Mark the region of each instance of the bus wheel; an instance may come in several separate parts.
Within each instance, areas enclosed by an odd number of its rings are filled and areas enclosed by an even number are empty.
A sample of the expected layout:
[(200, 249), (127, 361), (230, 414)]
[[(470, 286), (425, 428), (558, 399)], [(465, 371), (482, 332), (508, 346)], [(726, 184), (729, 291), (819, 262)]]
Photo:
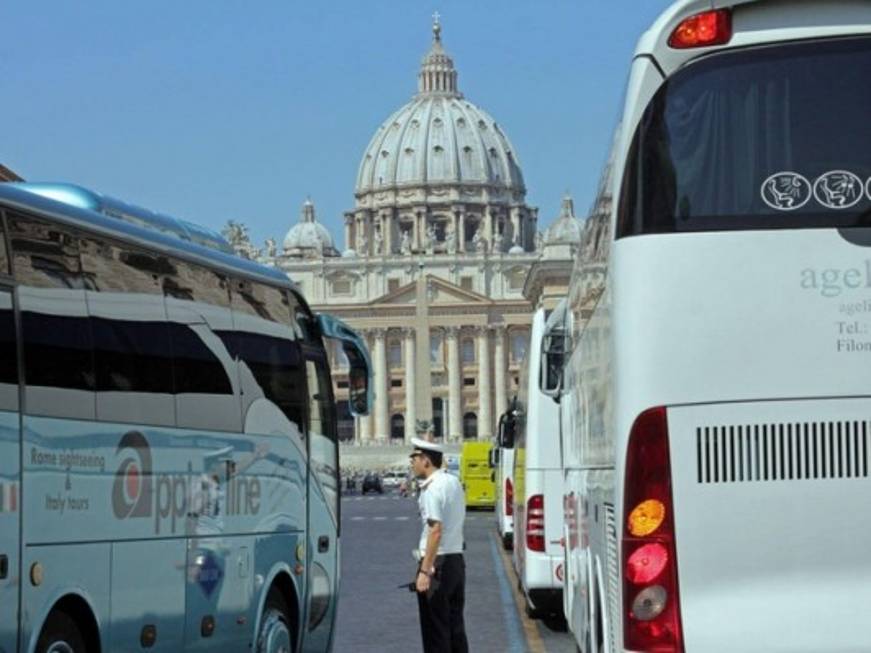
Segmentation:
[(295, 650), (287, 605), (285, 600), (278, 588), (274, 587), (270, 589), (266, 600), (260, 628), (257, 639), (257, 653), (291, 653)]
[(80, 631), (72, 618), (63, 611), (55, 610), (49, 616), (38, 639), (36, 649), (37, 653), (86, 653), (87, 649)]

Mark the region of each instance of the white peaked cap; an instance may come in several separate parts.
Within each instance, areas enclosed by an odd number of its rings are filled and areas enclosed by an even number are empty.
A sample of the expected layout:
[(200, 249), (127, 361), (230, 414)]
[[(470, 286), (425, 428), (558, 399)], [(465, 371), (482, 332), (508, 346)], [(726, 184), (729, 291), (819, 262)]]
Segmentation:
[(417, 449), (443, 454), (445, 453), (445, 446), (419, 438), (411, 438), (411, 443), (414, 448)]

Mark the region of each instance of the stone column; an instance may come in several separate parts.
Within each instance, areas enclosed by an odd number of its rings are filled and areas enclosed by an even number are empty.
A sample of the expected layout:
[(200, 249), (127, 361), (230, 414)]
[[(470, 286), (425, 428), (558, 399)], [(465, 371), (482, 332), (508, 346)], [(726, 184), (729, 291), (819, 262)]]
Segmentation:
[(456, 212), (457, 218), (457, 250), (460, 254), (465, 252), (465, 211), (461, 209)]
[(416, 433), (417, 408), (416, 404), (417, 396), (416, 390), (415, 367), (416, 334), (414, 328), (405, 328), (402, 330), (404, 342), (405, 372), (405, 377), (404, 381), (405, 385), (406, 404), (405, 425), (405, 439), (407, 443)]
[(447, 435), (451, 441), (462, 441), (462, 418), (461, 375), (459, 344), (459, 327), (449, 327), (445, 330), (446, 338), (448, 359), (447, 364), (447, 370), (449, 386), (449, 414)]
[(493, 435), (492, 426), (491, 399), (492, 401), (489, 330), (487, 327), (481, 327), (476, 330), (478, 361), (478, 386), (479, 390), (478, 397), (479, 402), (478, 421), (478, 439), (488, 439)]
[[(372, 410), (370, 410), (370, 415), (360, 416), (356, 418), (358, 429), (357, 439), (361, 443), (366, 444), (372, 439), (372, 430), (371, 426), (372, 418)], [(360, 333), (367, 347), (371, 352), (371, 341), (367, 332), (361, 330)], [(374, 384), (374, 377), (372, 380)]]
[(420, 250), (421, 246), (421, 238), (420, 227), (421, 217), (420, 219), (421, 211), (419, 210), (415, 210), (413, 215), (414, 215), (412, 226), (412, 250), (416, 252)]
[(373, 329), (374, 343), (373, 353), (375, 372), (375, 409), (374, 440), (383, 441), (388, 438), (389, 426), (388, 422), (389, 392), (388, 373), (386, 355), (386, 329)]
[(494, 332), (495, 343), (494, 350), (494, 372), (495, 394), (495, 410), (498, 418), (506, 410), (508, 401), (506, 396), (507, 388), (506, 380), (507, 372), (506, 349), (505, 343), (506, 331), (504, 327), (495, 327)]
[(354, 242), (352, 238), (353, 215), (345, 215), (344, 226), (345, 249), (354, 249)]

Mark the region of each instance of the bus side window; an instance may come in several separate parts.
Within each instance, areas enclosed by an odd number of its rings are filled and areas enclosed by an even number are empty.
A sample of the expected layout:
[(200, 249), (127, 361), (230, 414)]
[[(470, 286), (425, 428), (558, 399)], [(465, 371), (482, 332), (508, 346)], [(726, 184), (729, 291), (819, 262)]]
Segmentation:
[(86, 237), (79, 242), (86, 289), (86, 296), (93, 334), (96, 378), (96, 418), (103, 421), (175, 426), (175, 411), (170, 336), (160, 278), (170, 269), (166, 257), (96, 237)]
[(5, 236), (5, 212), (0, 208), (0, 213), (2, 213), (4, 219), (0, 220), (0, 228), (4, 232), (0, 234), (0, 275), (11, 275), (10, 263), (10, 259), (8, 255), (8, 247), (7, 240)]
[(18, 355), (16, 341), (15, 322), (11, 291), (0, 289), (0, 410), (18, 411), (19, 407), (19, 390)]
[[(237, 278), (232, 284), (231, 301), (234, 327), (232, 334), (221, 334), (239, 362), (240, 383), (242, 388), (242, 408), (243, 420), (257, 430), (270, 432), (291, 429), (303, 439), (305, 380), (299, 345), (293, 330), (288, 327), (286, 317), (289, 311), (287, 296), (283, 290)], [(283, 414), (283, 418), (274, 413), (269, 417), (267, 408), (261, 405), (260, 399), (266, 399)]]
[(10, 211), (7, 215), (9, 239), (13, 254), (13, 268), (18, 287), (26, 384), (25, 409), (29, 414), (94, 420), (95, 416), (95, 376), (93, 366), (92, 340), (80, 264), (78, 239), (71, 230)]
[(164, 299), (169, 325), (176, 409), (176, 422), (179, 427), (186, 428), (240, 432), (242, 427), (238, 392), (238, 383), (235, 360), (218, 333), (232, 330), (228, 278), (208, 268), (177, 259), (171, 259), (169, 271), (162, 278)]

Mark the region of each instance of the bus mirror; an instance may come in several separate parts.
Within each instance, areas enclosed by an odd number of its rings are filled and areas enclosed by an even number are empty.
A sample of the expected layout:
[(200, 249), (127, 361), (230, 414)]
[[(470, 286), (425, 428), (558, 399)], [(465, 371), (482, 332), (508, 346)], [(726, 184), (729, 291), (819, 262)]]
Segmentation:
[(369, 414), (373, 401), (372, 365), (365, 342), (360, 335), (344, 322), (333, 316), (324, 314), (318, 314), (317, 319), (323, 336), (340, 342), (343, 350), (348, 360), (349, 370), (349, 402), (350, 412), (355, 416), (364, 416)]
[(499, 424), (498, 443), (500, 448), (507, 448), (509, 449), (514, 447), (514, 438), (516, 423), (516, 418), (512, 412), (505, 412), (500, 418)]
[(369, 374), (365, 367), (351, 367), (349, 374), (349, 398), (350, 410), (353, 415), (358, 416), (368, 415), (369, 411)]
[(542, 392), (546, 395), (558, 400), (563, 385), (565, 365), (568, 353), (572, 350), (571, 336), (562, 329), (554, 329), (547, 332), (542, 340), (541, 359), (541, 368), (539, 378), (539, 385)]

